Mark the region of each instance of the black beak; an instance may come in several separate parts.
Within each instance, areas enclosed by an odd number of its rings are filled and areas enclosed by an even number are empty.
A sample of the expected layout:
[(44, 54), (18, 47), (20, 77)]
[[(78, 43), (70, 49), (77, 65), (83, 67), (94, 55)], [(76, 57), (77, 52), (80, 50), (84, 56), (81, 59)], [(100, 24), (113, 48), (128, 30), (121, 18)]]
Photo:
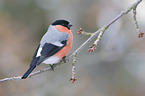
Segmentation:
[(73, 26), (70, 22), (68, 25), (68, 28), (71, 28)]

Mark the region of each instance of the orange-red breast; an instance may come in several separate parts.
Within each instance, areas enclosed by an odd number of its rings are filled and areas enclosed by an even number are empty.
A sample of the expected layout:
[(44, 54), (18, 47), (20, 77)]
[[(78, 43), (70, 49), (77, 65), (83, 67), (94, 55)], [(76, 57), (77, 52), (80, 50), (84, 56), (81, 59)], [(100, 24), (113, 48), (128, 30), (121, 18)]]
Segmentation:
[(22, 77), (22, 79), (26, 79), (30, 73), (34, 70), (35, 67), (42, 63), (49, 64), (51, 67), (53, 71), (53, 64), (55, 64), (59, 62), (67, 55), (70, 50), (72, 46), (73, 40), (73, 36), (71, 31), (70, 30), (70, 29), (72, 26), (73, 25), (66, 20), (56, 20), (56, 21), (52, 23), (49, 27), (47, 32), (46, 32), (42, 38), (38, 47), (35, 52), (33, 57), (29, 68), (26, 72)]

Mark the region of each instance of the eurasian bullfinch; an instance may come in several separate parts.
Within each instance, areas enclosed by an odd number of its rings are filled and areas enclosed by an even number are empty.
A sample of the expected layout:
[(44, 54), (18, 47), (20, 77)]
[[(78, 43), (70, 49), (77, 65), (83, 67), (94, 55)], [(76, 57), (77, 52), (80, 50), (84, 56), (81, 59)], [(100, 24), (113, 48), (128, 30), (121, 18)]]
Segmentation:
[(59, 62), (67, 55), (70, 50), (72, 46), (73, 40), (73, 36), (71, 31), (70, 30), (71, 26), (72, 28), (72, 24), (65, 20), (56, 20), (56, 21), (52, 23), (49, 27), (47, 32), (44, 35), (41, 40), (39, 45), (34, 54), (29, 68), (26, 72), (22, 77), (22, 79), (26, 79), (30, 73), (34, 70), (35, 67), (42, 63), (49, 64), (51, 67), (53, 71), (53, 64), (55, 64)]

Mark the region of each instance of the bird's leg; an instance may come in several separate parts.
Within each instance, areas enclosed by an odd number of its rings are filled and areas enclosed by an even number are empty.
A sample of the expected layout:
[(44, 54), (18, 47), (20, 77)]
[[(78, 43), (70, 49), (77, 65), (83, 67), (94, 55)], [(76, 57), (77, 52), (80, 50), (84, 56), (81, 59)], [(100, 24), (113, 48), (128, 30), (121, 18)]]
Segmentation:
[(66, 56), (65, 55), (62, 59), (63, 62), (66, 63), (66, 58), (65, 60)]
[(54, 70), (54, 66), (50, 64), (50, 66), (52, 70), (53, 72)]

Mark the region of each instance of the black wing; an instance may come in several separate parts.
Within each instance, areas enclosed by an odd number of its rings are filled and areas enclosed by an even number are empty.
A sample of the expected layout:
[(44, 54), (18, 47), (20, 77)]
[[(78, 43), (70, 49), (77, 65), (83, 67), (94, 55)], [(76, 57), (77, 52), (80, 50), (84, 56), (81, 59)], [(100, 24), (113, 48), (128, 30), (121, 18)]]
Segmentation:
[(26, 79), (31, 72), (33, 71), (36, 66), (40, 64), (47, 58), (53, 55), (63, 48), (66, 44), (67, 40), (63, 41), (60, 43), (65, 44), (61, 47), (57, 46), (50, 43), (45, 43), (43, 47), (42, 46), (41, 56), (36, 57), (40, 44), (38, 47), (35, 52), (33, 56), (33, 59), (32, 60), (29, 68), (22, 77), (22, 79)]
[[(60, 47), (50, 43), (45, 43), (43, 47), (42, 46), (41, 56), (37, 57), (34, 57), (31, 63), (31, 66), (34, 65), (36, 66), (43, 62), (45, 59), (53, 55), (63, 48), (66, 44), (67, 42), (67, 40), (63, 40), (65, 41), (60, 42), (64, 45)], [(38, 51), (38, 50), (39, 49), (35, 50)], [(35, 63), (32, 62), (36, 61), (35, 62)], [(36, 51), (35, 53), (37, 54)], [(37, 59), (37, 64), (36, 62)], [(35, 56), (36, 56), (36, 55), (35, 54)]]

